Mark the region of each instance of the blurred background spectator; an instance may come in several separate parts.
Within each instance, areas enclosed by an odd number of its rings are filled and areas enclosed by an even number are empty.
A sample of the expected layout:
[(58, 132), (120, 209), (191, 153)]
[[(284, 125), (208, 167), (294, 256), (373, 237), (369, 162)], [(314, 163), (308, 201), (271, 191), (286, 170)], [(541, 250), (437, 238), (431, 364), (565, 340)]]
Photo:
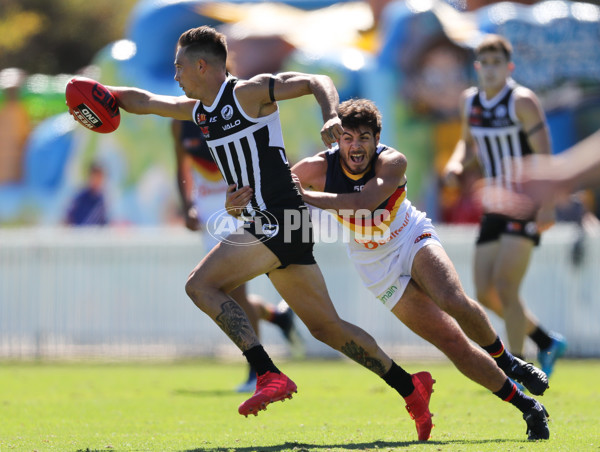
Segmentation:
[(76, 195), (69, 206), (66, 214), (65, 223), (72, 226), (103, 226), (108, 224), (107, 211), (105, 203), (104, 192), (105, 175), (104, 170), (100, 164), (96, 163), (92, 163), (89, 168), (87, 184)]

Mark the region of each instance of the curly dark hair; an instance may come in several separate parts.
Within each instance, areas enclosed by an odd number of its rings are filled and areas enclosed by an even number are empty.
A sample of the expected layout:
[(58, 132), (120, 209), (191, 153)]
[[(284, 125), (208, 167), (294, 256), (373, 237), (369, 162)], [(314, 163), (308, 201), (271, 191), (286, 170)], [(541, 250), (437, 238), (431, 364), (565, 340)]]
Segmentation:
[(341, 103), (338, 108), (338, 115), (342, 122), (342, 127), (353, 130), (357, 130), (361, 126), (366, 126), (370, 128), (375, 136), (380, 133), (382, 126), (382, 115), (374, 103), (367, 99), (351, 99)]

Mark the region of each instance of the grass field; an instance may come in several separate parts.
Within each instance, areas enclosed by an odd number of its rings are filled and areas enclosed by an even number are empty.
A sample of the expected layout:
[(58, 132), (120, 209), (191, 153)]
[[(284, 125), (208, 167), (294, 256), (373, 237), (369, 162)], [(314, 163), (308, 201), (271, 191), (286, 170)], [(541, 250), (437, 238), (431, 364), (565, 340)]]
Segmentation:
[(280, 362), (280, 367), (298, 383), (299, 393), (290, 401), (275, 403), (257, 417), (245, 418), (237, 414), (237, 407), (246, 397), (232, 391), (245, 374), (245, 365), (198, 361), (165, 364), (25, 363), (4, 362), (0, 364), (0, 451), (245, 451), (415, 450), (422, 451), (600, 451), (600, 361), (562, 361), (552, 379), (550, 390), (541, 399), (551, 415), (551, 440), (543, 442), (528, 442), (520, 412), (465, 378), (447, 363), (408, 363), (405, 367), (411, 372), (428, 369), (437, 380), (431, 404), (435, 425), (431, 441), (424, 443), (416, 442), (416, 431), (399, 396), (381, 380), (354, 363), (341, 361)]

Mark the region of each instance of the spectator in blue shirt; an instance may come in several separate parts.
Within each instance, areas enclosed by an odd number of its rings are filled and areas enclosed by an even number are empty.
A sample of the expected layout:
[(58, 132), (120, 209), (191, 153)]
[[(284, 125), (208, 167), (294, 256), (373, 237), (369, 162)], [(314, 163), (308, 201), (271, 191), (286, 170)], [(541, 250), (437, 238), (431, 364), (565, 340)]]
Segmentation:
[(81, 190), (77, 194), (68, 208), (65, 222), (69, 225), (76, 226), (93, 226), (106, 225), (108, 222), (105, 201), (103, 192), (105, 176), (104, 170), (101, 165), (95, 163), (90, 164), (88, 184)]

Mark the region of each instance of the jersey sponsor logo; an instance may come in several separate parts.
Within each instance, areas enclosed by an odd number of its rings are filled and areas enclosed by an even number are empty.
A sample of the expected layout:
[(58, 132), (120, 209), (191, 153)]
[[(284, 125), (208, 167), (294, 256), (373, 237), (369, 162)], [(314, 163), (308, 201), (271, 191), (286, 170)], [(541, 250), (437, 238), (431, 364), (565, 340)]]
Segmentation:
[(367, 239), (363, 239), (360, 237), (355, 237), (354, 239), (356, 243), (362, 244), (368, 249), (372, 250), (377, 248), (381, 245), (384, 245), (398, 236), (405, 227), (409, 224), (410, 218), (409, 212), (406, 212), (404, 220), (401, 226), (395, 230), (390, 233), (389, 236), (381, 240), (376, 241)]
[(200, 128), (201, 132), (205, 139), (210, 137), (209, 127), (207, 126), (203, 126), (201, 127)]
[(432, 237), (432, 234), (430, 233), (424, 233), (422, 234), (416, 238), (414, 242), (415, 244), (419, 242), (424, 239)]
[(232, 123), (229, 123), (222, 126), (222, 129), (225, 131), (231, 129), (240, 125), (242, 120), (238, 119)]
[(92, 129), (102, 126), (102, 122), (98, 116), (86, 105), (82, 103), (73, 110), (78, 120), (87, 128)]
[(218, 116), (211, 116), (209, 119), (209, 123), (216, 123), (218, 119)]
[[(224, 185), (219, 184), (214, 186), (204, 185), (200, 185), (196, 188), (195, 192), (198, 197), (204, 197), (216, 194), (225, 194), (227, 187)], [(219, 175), (220, 177), (220, 172)]]
[(221, 115), (226, 121), (230, 120), (233, 116), (234, 112), (233, 107), (230, 105), (225, 105), (221, 110)]
[(398, 287), (394, 285), (392, 285), (381, 295), (377, 297), (384, 305), (388, 302), (393, 295), (395, 293), (398, 291)]
[(204, 124), (206, 121), (206, 115), (203, 113), (196, 112), (196, 123), (199, 125)]
[(507, 127), (512, 125), (512, 121), (508, 118), (496, 118), (491, 121), (491, 126), (494, 127)]

